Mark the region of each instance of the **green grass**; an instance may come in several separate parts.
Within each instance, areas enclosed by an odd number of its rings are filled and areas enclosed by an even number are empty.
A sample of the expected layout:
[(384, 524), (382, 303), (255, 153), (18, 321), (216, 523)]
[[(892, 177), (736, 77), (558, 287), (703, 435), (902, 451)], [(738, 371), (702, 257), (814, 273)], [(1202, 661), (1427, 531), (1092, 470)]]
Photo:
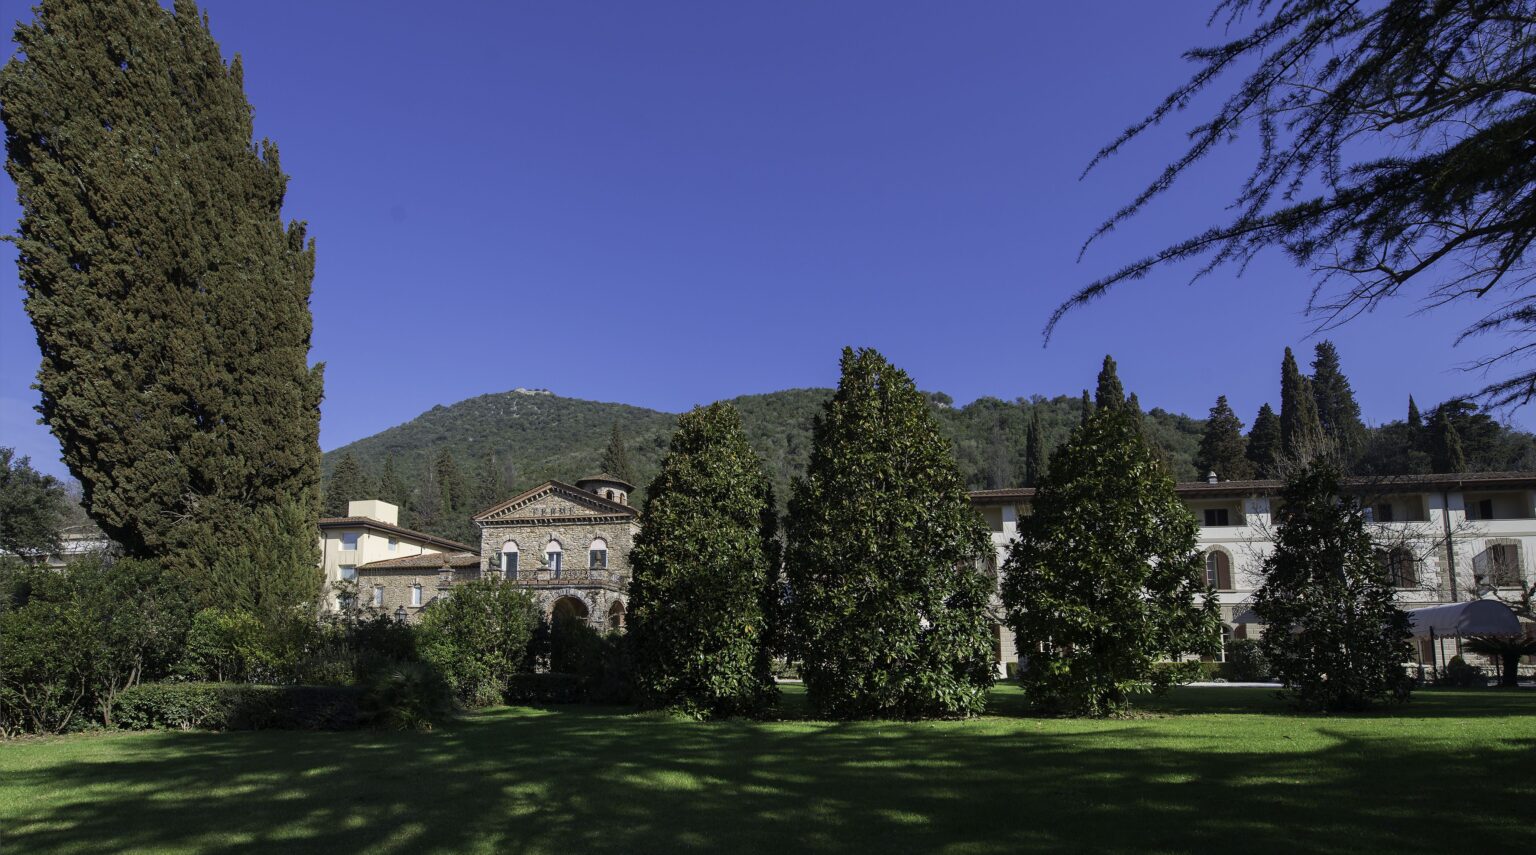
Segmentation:
[[(1528, 845), (1536, 793), (1536, 692), (1425, 691), (1394, 713), (1340, 718), (1291, 715), (1263, 689), (1185, 688), (1148, 704), (1138, 718), (1104, 721), (1025, 718), (1017, 690), (999, 688), (990, 717), (966, 722), (903, 723), (745, 722), (699, 723), (600, 708), (496, 708), (431, 734), (253, 732), (92, 734), (0, 744), (0, 852), (233, 851), (649, 852), (722, 851), (1016, 852), (1021, 850), (1176, 851), (1509, 851)], [(805, 707), (797, 689), (787, 691), (789, 716)]]

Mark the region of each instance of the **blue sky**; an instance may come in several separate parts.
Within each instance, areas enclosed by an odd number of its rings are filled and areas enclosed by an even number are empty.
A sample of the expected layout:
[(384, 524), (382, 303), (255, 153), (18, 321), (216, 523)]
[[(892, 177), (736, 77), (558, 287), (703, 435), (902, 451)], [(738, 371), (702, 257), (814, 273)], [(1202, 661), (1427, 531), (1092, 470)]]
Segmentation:
[[(841, 345), (876, 346), (925, 387), (957, 398), (1074, 394), (1091, 384), (1103, 354), (1112, 352), (1142, 403), (1200, 416), (1224, 393), (1247, 423), (1263, 401), (1278, 403), (1279, 356), (1288, 344), (1310, 357), (1312, 323), (1301, 314), (1311, 279), (1276, 253), (1238, 277), (1225, 270), (1190, 287), (1187, 269), (1169, 269), (1068, 317), (1047, 349), (1040, 332), (1052, 309), (1078, 285), (1221, 218), (1250, 150), (1235, 146), (1192, 173), (1179, 189), (1076, 261), (1081, 240), (1177, 151), (1186, 124), (1171, 125), (1080, 181), (1090, 155), (1188, 74), (1181, 50), (1221, 38), (1204, 26), (1208, 3), (572, 2), (210, 2), (203, 3), (226, 57), (241, 53), (258, 132), (277, 141), (291, 180), (285, 215), (306, 220), (318, 242), (313, 359), (327, 363), (321, 442), (326, 450), (408, 420), (433, 405), (521, 386), (675, 411), (728, 396), (834, 383)], [(1481, 377), (1457, 370), (1498, 343), (1451, 346), (1476, 305), (1415, 314), (1420, 304), (1404, 299), (1332, 333), (1369, 423), (1401, 418), (1410, 392), (1423, 406), (1480, 387)], [(56, 445), (32, 413), (37, 350), (23, 308), (12, 246), (0, 247), (0, 439), (60, 476)], [(0, 222), (20, 217), (9, 186), (0, 200)]]

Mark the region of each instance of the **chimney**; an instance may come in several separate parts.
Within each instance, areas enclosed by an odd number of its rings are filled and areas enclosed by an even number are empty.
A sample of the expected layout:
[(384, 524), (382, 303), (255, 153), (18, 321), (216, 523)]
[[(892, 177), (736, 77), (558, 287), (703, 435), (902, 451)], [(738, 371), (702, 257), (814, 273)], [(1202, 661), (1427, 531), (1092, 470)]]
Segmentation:
[(1214, 484), (1218, 483), (1218, 478), (1217, 474), (1213, 471), (1209, 471), (1206, 477), (1206, 482), (1210, 484)]

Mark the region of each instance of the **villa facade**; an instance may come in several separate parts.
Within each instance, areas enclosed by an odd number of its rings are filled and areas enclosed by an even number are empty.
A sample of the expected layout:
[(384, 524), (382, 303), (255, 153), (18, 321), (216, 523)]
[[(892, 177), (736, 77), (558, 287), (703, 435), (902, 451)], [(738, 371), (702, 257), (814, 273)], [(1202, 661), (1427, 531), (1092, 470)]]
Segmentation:
[[(1529, 559), (1536, 547), (1536, 473), (1486, 473), (1458, 475), (1408, 476), (1355, 481), (1350, 485), (1361, 501), (1378, 544), (1383, 570), (1394, 580), (1400, 605), (1408, 609), (1502, 594), (1509, 597), (1533, 578)], [(1282, 482), (1271, 480), (1219, 481), (1212, 477), (1209, 481), (1177, 484), (1175, 489), (1199, 522), (1199, 549), (1205, 556), (1207, 579), (1218, 592), (1224, 640), (1258, 636), (1262, 630), (1251, 610), (1253, 595), (1262, 582), (1262, 564), (1272, 550), (1275, 518)], [(990, 527), (999, 567), (1018, 532), (1018, 519), (1028, 515), (1035, 491), (1030, 488), (972, 491), (971, 497)], [(1432, 646), (1428, 639), (1418, 639), (1416, 654), (1424, 663), (1441, 663), (1460, 652), (1458, 639), (1441, 638)], [(1016, 643), (1005, 626), (999, 632), (1000, 669), (1017, 660)]]

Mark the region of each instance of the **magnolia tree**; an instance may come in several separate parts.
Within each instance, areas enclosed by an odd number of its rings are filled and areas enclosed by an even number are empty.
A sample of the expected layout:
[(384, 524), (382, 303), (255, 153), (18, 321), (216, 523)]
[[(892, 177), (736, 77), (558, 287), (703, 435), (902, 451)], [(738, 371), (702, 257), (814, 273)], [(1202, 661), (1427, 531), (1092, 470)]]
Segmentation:
[(1332, 711), (1360, 709), (1388, 699), (1404, 700), (1412, 687), (1401, 666), (1408, 658), (1409, 618), (1396, 606), (1394, 581), (1381, 562), (1379, 546), (1372, 537), (1356, 495), (1341, 490), (1339, 470), (1329, 457), (1320, 455), (1307, 462), (1294, 464), (1281, 494), (1271, 553), (1264, 562), (1264, 581), (1254, 598), (1254, 611), (1266, 627), (1261, 646), (1274, 676), (1285, 685), (1287, 693), (1302, 707)]
[(630, 588), (629, 632), (637, 697), (642, 706), (675, 708), (697, 716), (755, 714), (772, 704), (778, 693), (770, 669), (769, 616), (775, 596), (777, 549), (774, 542), (771, 487), (758, 457), (748, 444), (738, 412), (729, 404), (717, 403), (682, 415), (659, 474), (649, 487), (644, 512), (645, 523), (632, 552), (633, 578)]
[[(1106, 715), (1125, 708), (1132, 693), (1165, 687), (1193, 668), (1174, 664), (1190, 655), (1214, 652), (1220, 636), (1218, 604), (1205, 582), (1195, 519), (1178, 498), (1171, 475), (1143, 436), (1138, 412), (1120, 396), (1118, 379), (1101, 376), (1099, 399), (1090, 416), (1055, 453), (1005, 563), (1002, 597), (1019, 646), (1021, 683), (1032, 702), (1054, 711), (1077, 715)], [(1105, 374), (1113, 375), (1113, 363), (1106, 360)]]
[(991, 550), (988, 531), (970, 501), (949, 444), (938, 428), (927, 400), (908, 377), (873, 350), (843, 350), (840, 386), (814, 425), (812, 454), (804, 477), (796, 481), (789, 509), (787, 565), (793, 632), (811, 702), (820, 714), (836, 717), (925, 717), (973, 715), (982, 712), (993, 674), (990, 659), (994, 625), (985, 613), (992, 586), (980, 563)]

